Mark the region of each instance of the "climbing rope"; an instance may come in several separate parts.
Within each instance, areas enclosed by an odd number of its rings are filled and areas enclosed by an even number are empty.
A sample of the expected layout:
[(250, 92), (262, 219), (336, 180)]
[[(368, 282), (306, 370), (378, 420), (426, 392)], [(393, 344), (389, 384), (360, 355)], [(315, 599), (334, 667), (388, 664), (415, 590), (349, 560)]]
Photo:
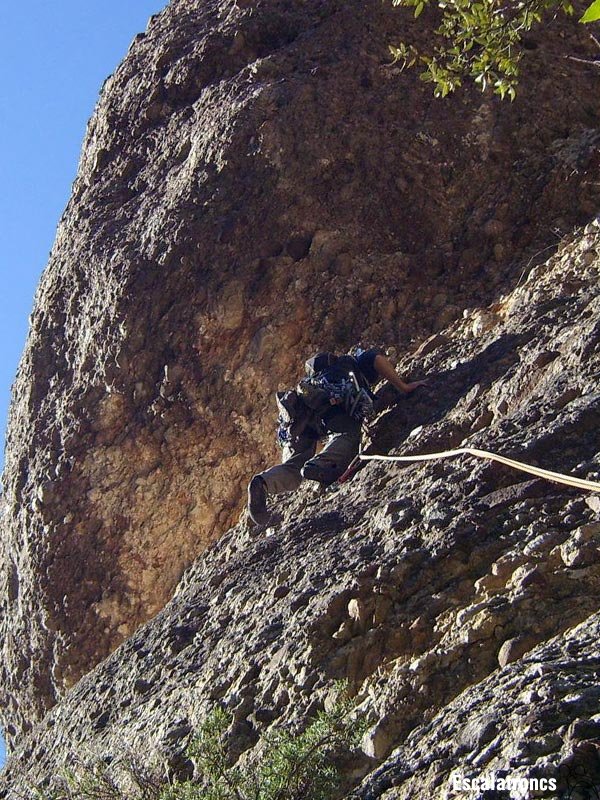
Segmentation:
[(361, 460), (372, 460), (406, 462), (418, 462), (443, 459), (463, 455), (470, 455), (484, 459), (492, 460), (522, 471), (551, 481), (594, 492), (600, 492), (600, 483), (554, 472), (530, 465), (487, 451), (468, 447), (458, 449), (429, 454), (408, 456), (358, 455)]

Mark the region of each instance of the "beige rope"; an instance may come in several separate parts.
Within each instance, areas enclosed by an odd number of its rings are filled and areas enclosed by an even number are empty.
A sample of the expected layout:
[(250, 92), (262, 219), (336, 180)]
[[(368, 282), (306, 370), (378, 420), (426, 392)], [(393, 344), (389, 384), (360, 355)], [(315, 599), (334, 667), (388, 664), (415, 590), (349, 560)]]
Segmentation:
[(555, 482), (594, 492), (600, 492), (600, 483), (578, 478), (547, 470), (520, 462), (515, 460), (486, 451), (468, 447), (453, 450), (430, 454), (407, 456), (359, 455), (360, 460), (373, 460), (407, 462), (437, 460), (466, 454), (485, 459), (493, 460), (524, 472)]

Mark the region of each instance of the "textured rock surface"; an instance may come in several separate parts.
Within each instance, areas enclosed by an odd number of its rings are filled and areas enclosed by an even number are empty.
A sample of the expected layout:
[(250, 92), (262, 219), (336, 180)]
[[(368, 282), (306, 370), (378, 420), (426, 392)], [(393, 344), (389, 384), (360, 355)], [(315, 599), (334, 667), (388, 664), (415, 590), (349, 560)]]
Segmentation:
[[(108, 760), (126, 748), (166, 760), (174, 774), (190, 774), (184, 746), (209, 709), (220, 702), (234, 712), (231, 746), (236, 753), (252, 747), (268, 726), (299, 722), (327, 702), (335, 679), (348, 679), (371, 726), (353, 763), (362, 768), (345, 793), (354, 799), (447, 797), (452, 772), (475, 777), (504, 770), (514, 777), (554, 776), (565, 782), (581, 768), (588, 777), (597, 770), (600, 565), (600, 516), (597, 496), (529, 477), (500, 465), (465, 458), (410, 466), (371, 463), (335, 493), (317, 496), (306, 486), (280, 503), (282, 522), (266, 535), (240, 521), (185, 572), (174, 599), (69, 693), (22, 742), (4, 777), (4, 797), (20, 797), (23, 766), (31, 782), (49, 780), (76, 755)], [(598, 376), (600, 365), (600, 224), (596, 223), (562, 246), (552, 260), (533, 271), (523, 285), (489, 308), (474, 310), (423, 347), (430, 389), (384, 411), (371, 428), (371, 450), (416, 453), (457, 446), (485, 447), (548, 468), (600, 481)], [(473, 334), (475, 318), (493, 319), (484, 332)]]
[[(9, 429), (2, 507), (2, 711), (10, 741), (15, 743), (75, 682), (166, 604), (183, 570), (238, 517), (247, 475), (274, 456), (272, 390), (293, 381), (300, 361), (316, 349), (350, 346), (356, 339), (393, 345), (400, 351), (434, 333), (417, 359), (417, 369), (441, 373), (430, 395), (386, 416), (377, 431), (379, 447), (396, 445), (399, 426), (427, 424), (410, 449), (456, 444), (468, 436), (570, 469), (593, 458), (598, 419), (590, 398), (595, 386), (589, 365), (597, 347), (595, 319), (579, 302), (597, 283), (597, 235), (592, 229), (544, 282), (544, 270), (518, 294), (501, 298), (558, 244), (558, 236), (589, 220), (599, 207), (597, 78), (562, 56), (586, 51), (575, 25), (548, 34), (528, 55), (528, 81), (511, 107), (476, 94), (437, 104), (414, 75), (402, 75), (388, 64), (387, 41), (400, 32), (398, 13), (380, 2), (173, 2), (135, 41), (119, 70), (107, 81), (84, 143), (79, 174), (36, 300), (27, 348), (17, 377)], [(357, 685), (385, 660), (421, 655), (439, 612), (435, 602), (398, 612), (395, 579), (359, 577), (363, 571), (397, 562), (408, 581), (423, 561), (459, 549), (437, 568), (438, 578), (462, 586), (454, 600), (438, 585), (442, 604), (482, 602), (471, 583), (482, 578), (479, 594), (541, 591), (548, 577), (538, 562), (497, 544), (496, 519), (517, 505), (523, 531), (535, 522), (563, 573), (594, 568), (593, 512), (576, 499), (526, 486), (495, 498), (492, 491), (516, 480), (498, 467), (464, 462), (409, 471), (374, 467), (331, 502), (340, 508), (322, 512), (301, 494), (277, 539), (245, 543), (243, 526), (228, 535), (155, 626), (199, 625), (208, 603), (214, 648), (174, 652), (165, 638), (165, 658), (183, 670), (228, 652), (219, 619), (227, 619), (229, 599), (209, 586), (231, 547), (242, 552), (222, 569), (231, 573), (231, 614), (247, 615), (274, 579), (267, 566), (297, 561), (268, 614), (299, 626), (308, 643), (294, 650), (322, 680), (348, 672)], [(471, 682), (556, 632), (556, 614), (525, 631), (537, 600), (509, 618), (492, 603), (473, 612), (483, 634), (502, 629), (496, 652), (461, 660), (460, 635), (446, 644)], [(377, 625), (345, 643), (344, 610), (356, 590), (377, 620), (388, 603), (398, 617), (392, 644), (378, 638)], [(104, 685), (118, 708), (120, 695), (106, 676), (149, 635), (162, 643), (159, 626), (150, 628), (74, 690), (73, 699)], [(461, 572), (474, 538), (483, 528), (490, 558), (514, 557), (515, 570), (488, 575), (488, 562)], [(581, 578), (581, 602), (565, 601), (561, 626), (578, 623), (594, 603), (593, 579)], [(309, 539), (332, 561), (328, 578), (317, 563), (301, 565)], [(295, 715), (312, 702), (305, 674), (291, 696)], [(163, 662), (157, 660), (148, 692), (132, 695), (148, 713)], [(391, 481), (413, 481), (412, 500), (402, 508)], [(252, 660), (246, 651), (231, 663), (233, 685)], [(54, 714), (93, 714), (89, 704), (75, 711), (72, 698)], [(114, 709), (95, 727), (129, 724)], [(258, 684), (256, 702), (286, 704)], [(320, 638), (330, 616), (341, 638)], [(384, 588), (377, 611), (371, 593), (378, 580)], [(254, 647), (269, 652), (259, 623)], [(233, 628), (232, 646), (247, 640), (242, 628)], [(281, 631), (273, 620), (272, 639), (280, 649)], [(28, 736), (24, 749), (49, 747)], [(110, 703), (101, 689), (88, 703)], [(441, 688), (438, 702), (449, 701), (453, 690)], [(338, 566), (340, 536), (349, 546)]]

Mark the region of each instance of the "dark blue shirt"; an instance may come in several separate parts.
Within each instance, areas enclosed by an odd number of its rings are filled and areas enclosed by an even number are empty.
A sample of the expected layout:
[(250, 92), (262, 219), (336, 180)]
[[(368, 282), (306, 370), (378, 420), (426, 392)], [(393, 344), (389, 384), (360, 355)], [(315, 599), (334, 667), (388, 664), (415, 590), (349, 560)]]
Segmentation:
[(362, 351), (359, 355), (355, 357), (361, 372), (370, 385), (374, 385), (380, 377), (375, 368), (374, 363), (377, 356), (382, 354), (381, 348), (373, 348), (368, 350)]

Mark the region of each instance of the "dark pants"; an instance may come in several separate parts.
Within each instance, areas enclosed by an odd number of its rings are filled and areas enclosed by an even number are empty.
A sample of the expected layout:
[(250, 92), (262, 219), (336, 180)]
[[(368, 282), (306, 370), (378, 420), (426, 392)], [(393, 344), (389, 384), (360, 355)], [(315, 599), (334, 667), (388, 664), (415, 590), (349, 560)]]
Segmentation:
[(259, 474), (264, 479), (269, 495), (292, 491), (298, 488), (304, 477), (329, 483), (341, 476), (359, 451), (361, 436), (361, 423), (335, 408), (323, 421), (329, 436), (323, 450), (315, 456), (318, 439), (313, 435), (303, 434), (284, 448), (282, 463)]

